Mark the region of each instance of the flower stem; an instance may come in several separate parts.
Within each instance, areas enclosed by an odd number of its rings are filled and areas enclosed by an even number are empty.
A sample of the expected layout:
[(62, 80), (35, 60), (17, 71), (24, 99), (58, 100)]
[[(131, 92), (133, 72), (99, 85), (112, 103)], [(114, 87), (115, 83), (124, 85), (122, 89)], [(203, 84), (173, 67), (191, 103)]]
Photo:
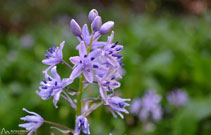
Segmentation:
[(73, 69), (72, 66), (70, 66), (67, 62), (66, 63), (63, 59), (62, 62), (64, 64), (71, 70)]
[[(81, 98), (82, 100), (83, 87), (83, 83), (85, 79), (84, 75), (82, 73), (79, 83), (79, 91), (77, 99), (77, 104), (76, 117), (80, 115), (81, 113), (81, 109), (82, 103)], [(93, 37), (92, 35), (90, 43), (87, 49), (87, 54), (89, 54), (91, 49), (91, 46), (93, 41)]]
[(87, 53), (89, 54), (91, 49), (91, 46), (93, 41), (93, 37), (92, 35), (90, 43), (87, 49)]
[(69, 131), (74, 134), (74, 130), (69, 128), (65, 126), (54, 122), (48, 121), (45, 120), (44, 123), (52, 125), (57, 127), (62, 128)]
[(77, 99), (77, 105), (76, 116), (80, 115), (81, 113), (81, 106), (82, 102), (81, 101), (83, 89), (83, 84), (84, 78), (85, 80), (83, 73), (82, 75), (79, 82), (79, 91)]

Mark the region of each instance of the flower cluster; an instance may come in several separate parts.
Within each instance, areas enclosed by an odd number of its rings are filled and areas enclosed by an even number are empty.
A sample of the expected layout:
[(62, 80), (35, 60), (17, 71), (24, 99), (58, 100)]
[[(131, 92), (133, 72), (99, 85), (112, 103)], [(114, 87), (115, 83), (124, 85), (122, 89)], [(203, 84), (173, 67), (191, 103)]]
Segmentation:
[[(70, 22), (70, 25), (73, 35), (77, 37), (79, 43), (76, 47), (80, 55), (71, 57), (69, 59), (73, 66), (72, 66), (63, 60), (63, 55), (62, 51), (65, 43), (65, 41), (62, 42), (59, 47), (54, 46), (48, 50), (45, 56), (47, 58), (41, 61), (49, 67), (43, 71), (45, 78), (40, 84), (42, 84), (36, 92), (43, 100), (47, 100), (53, 97), (53, 103), (56, 108), (58, 108), (57, 104), (60, 98), (61, 97), (68, 101), (71, 105), (72, 108), (76, 110), (75, 132), (73, 131), (74, 135), (78, 135), (82, 132), (85, 134), (90, 134), (89, 125), (87, 117), (90, 113), (100, 106), (104, 105), (109, 108), (115, 118), (117, 113), (121, 118), (125, 118), (122, 113), (128, 113), (128, 111), (124, 108), (130, 105), (125, 101), (130, 101), (130, 99), (124, 99), (119, 97), (114, 94), (114, 90), (120, 87), (118, 80), (122, 78), (122, 74), (121, 72), (123, 64), (122, 61), (123, 58), (120, 52), (123, 48), (123, 46), (118, 44), (119, 41), (113, 42), (114, 35), (114, 31), (112, 29), (114, 25), (114, 21), (108, 21), (102, 24), (102, 20), (95, 8), (89, 12), (88, 18), (90, 22), (91, 26), (91, 30), (89, 30), (88, 25), (84, 24), (82, 28), (79, 25), (73, 18)], [(86, 99), (82, 99), (82, 95), (86, 86), (92, 84), (97, 84), (99, 88), (99, 97)], [(56, 65), (60, 63), (64, 64), (72, 71), (68, 78), (61, 78), (57, 71)], [(78, 90), (74, 90), (68, 87), (68, 85), (74, 82), (76, 78), (80, 78)], [(32, 125), (20, 126), (34, 131), (45, 121), (40, 119), (40, 124)], [(107, 41), (99, 41), (100, 37), (108, 33), (111, 32), (110, 36), (107, 37)], [(77, 95), (77, 100), (72, 99), (71, 95)], [(49, 71), (51, 72), (49, 75)]]
[(161, 96), (157, 94), (156, 94), (154, 90), (150, 90), (145, 93), (142, 99), (134, 99), (133, 103), (131, 105), (131, 113), (132, 113), (138, 116), (140, 120), (144, 121), (143, 122), (151, 120), (158, 121), (162, 118), (162, 109), (160, 104), (161, 98)]

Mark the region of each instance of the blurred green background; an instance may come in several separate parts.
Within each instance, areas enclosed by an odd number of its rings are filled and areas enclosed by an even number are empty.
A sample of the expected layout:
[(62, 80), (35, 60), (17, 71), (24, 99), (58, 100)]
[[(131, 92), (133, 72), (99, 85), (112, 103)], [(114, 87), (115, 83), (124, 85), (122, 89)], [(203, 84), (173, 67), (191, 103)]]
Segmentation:
[[(162, 105), (164, 111), (169, 109), (166, 100), (166, 93), (174, 88), (183, 88), (188, 94), (190, 99), (187, 105), (183, 108), (177, 109), (168, 114), (164, 114), (162, 121), (154, 124), (156, 127), (154, 131), (144, 131), (142, 122), (132, 115), (125, 115), (125, 119), (113, 118), (110, 112), (105, 107), (101, 107), (89, 116), (91, 134), (96, 135), (107, 135), (112, 132), (115, 135), (211, 135), (211, 13), (209, 9), (211, 5), (210, 1), (202, 0), (118, 0), (114, 1), (110, 0), (25, 0), (1, 0), (0, 3), (0, 114), (0, 131), (3, 127), (8, 130), (15, 129), (20, 129), (17, 124), (24, 123), (19, 118), (27, 114), (21, 110), (24, 107), (31, 111), (37, 112), (47, 120), (57, 122), (66, 125), (71, 128), (74, 128), (74, 112), (64, 100), (59, 101), (59, 109), (55, 109), (52, 103), (52, 98), (44, 102), (35, 92), (44, 76), (42, 72), (47, 66), (41, 63), (47, 49), (54, 43), (57, 45), (66, 39), (66, 45), (64, 51), (64, 58), (67, 62), (70, 56), (78, 55), (75, 47), (78, 42), (71, 32), (69, 26), (70, 19), (75, 18), (81, 25), (88, 22), (87, 14), (91, 9), (96, 8), (101, 16), (104, 22), (110, 20), (115, 21), (115, 40), (124, 45), (123, 53), (126, 74), (121, 82), (122, 84), (121, 88), (116, 91), (126, 98), (130, 98), (141, 97), (145, 90), (150, 89), (155, 89), (163, 96)], [(62, 134), (54, 129), (50, 129), (50, 125), (43, 125), (38, 131), (38, 135), (46, 135), (51, 133), (58, 134)], [(59, 70), (63, 77), (69, 77), (70, 71), (61, 64)], [(97, 95), (97, 89), (90, 89), (88, 95)], [(71, 86), (77, 89), (78, 84), (76, 83)]]

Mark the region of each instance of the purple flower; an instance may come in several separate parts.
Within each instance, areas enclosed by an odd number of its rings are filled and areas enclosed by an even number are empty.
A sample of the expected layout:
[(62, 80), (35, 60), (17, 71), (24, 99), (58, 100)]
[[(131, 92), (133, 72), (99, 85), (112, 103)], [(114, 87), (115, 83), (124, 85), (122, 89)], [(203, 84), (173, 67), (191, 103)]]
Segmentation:
[(43, 73), (47, 74), (48, 70), (57, 64), (59, 64), (63, 59), (63, 54), (62, 52), (65, 42), (64, 40), (60, 45), (60, 47), (55, 47), (55, 46), (54, 44), (52, 48), (49, 48), (49, 52), (48, 50), (47, 53), (45, 55), (46, 59), (42, 60), (42, 64), (43, 63), (47, 65), (49, 65), (49, 66), (45, 71), (44, 69)]
[(74, 135), (79, 135), (81, 131), (82, 132), (85, 134), (90, 134), (89, 125), (87, 118), (82, 115), (78, 116), (77, 116), (76, 120), (75, 131)]
[(23, 108), (23, 112), (24, 111), (30, 114), (34, 114), (32, 116), (28, 115), (19, 119), (23, 120), (28, 122), (30, 123), (19, 124), (19, 127), (26, 128), (27, 131), (31, 131), (26, 135), (31, 135), (34, 131), (35, 133), (37, 129), (43, 124), (44, 120), (41, 116), (36, 113), (28, 111), (27, 109)]
[(123, 113), (123, 112), (127, 114), (129, 113), (125, 108), (126, 106), (130, 106), (129, 105), (128, 103), (125, 103), (125, 101), (130, 101), (130, 99), (123, 99), (119, 97), (116, 96), (112, 97), (109, 96), (108, 99), (108, 105), (111, 110), (112, 113), (115, 118), (116, 116), (117, 115), (113, 112), (115, 112), (123, 119), (124, 117), (122, 113)]
[(140, 120), (142, 120), (144, 122), (149, 120), (152, 119), (156, 121), (159, 121), (161, 119), (162, 115), (162, 109), (160, 104), (161, 98), (162, 97), (154, 92), (156, 91), (151, 90), (147, 92), (146, 92), (143, 97), (142, 99), (135, 99), (132, 104), (130, 109), (132, 113), (138, 116)]
[(99, 49), (97, 49), (88, 54), (87, 51), (87, 49), (83, 41), (80, 43), (79, 50), (79, 56), (70, 57), (70, 60), (75, 66), (70, 76), (70, 80), (72, 80), (72, 81), (77, 77), (83, 72), (84, 75), (86, 79), (89, 83), (92, 83), (94, 79), (94, 71), (97, 70), (103, 70), (103, 71), (107, 70), (104, 66), (99, 64), (96, 62), (95, 61), (100, 55), (101, 54), (101, 50)]
[[(113, 30), (111, 34), (108, 38), (107, 42), (104, 47), (102, 51), (102, 55), (101, 59), (102, 63), (105, 63), (111, 65), (115, 68), (119, 68), (117, 67), (122, 66), (122, 55), (119, 54), (119, 53), (123, 48), (123, 46), (122, 45), (118, 45), (117, 46), (118, 42), (114, 43), (112, 43), (114, 35), (114, 34)], [(98, 48), (95, 46), (93, 46), (93, 48)]]
[(108, 99), (107, 92), (110, 92), (112, 94), (114, 93), (114, 89), (119, 88), (121, 84), (118, 81), (114, 80), (119, 78), (117, 77), (115, 72), (111, 69), (109, 69), (105, 74), (101, 76), (101, 75), (99, 72), (97, 76), (96, 74), (96, 79), (98, 83), (99, 87), (99, 90), (101, 97), (107, 106), (108, 102)]
[(180, 89), (175, 89), (177, 90), (174, 90), (168, 93), (167, 95), (167, 99), (169, 103), (169, 104), (174, 105), (178, 107), (183, 106), (187, 103), (188, 99), (187, 93), (184, 91)]
[(58, 73), (57, 74), (56, 66), (51, 69), (51, 74), (52, 72), (53, 77), (49, 76), (47, 73), (46, 78), (46, 79), (41, 82), (42, 87), (39, 87), (40, 91), (36, 91), (37, 94), (44, 100), (46, 100), (54, 96), (53, 102), (55, 107), (58, 108), (57, 103), (60, 97), (60, 95), (64, 87), (65, 87), (71, 83), (71, 80), (70, 80), (66, 78), (61, 80), (61, 79)]

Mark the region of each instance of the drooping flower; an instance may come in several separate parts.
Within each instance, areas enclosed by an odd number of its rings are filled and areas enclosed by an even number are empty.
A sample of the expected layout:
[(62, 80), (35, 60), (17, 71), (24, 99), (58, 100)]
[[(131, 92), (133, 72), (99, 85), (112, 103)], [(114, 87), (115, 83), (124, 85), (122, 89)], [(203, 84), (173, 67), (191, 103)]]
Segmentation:
[(61, 79), (58, 73), (57, 74), (56, 66), (54, 66), (51, 70), (51, 72), (53, 76), (54, 77), (49, 76), (47, 73), (46, 78), (47, 79), (43, 80), (40, 84), (43, 86), (39, 87), (40, 91), (36, 91), (37, 94), (44, 100), (46, 100), (52, 97), (54, 97), (53, 102), (55, 107), (58, 108), (57, 103), (60, 97), (60, 95), (63, 89), (64, 88), (71, 83), (72, 83), (70, 79), (66, 78), (65, 78), (61, 80)]
[[(162, 109), (160, 103), (161, 100), (161, 96), (157, 94), (156, 94), (154, 90), (151, 90), (146, 92), (141, 100), (134, 100), (136, 101), (132, 103), (133, 108), (134, 106), (137, 107), (135, 110), (131, 108), (131, 109), (139, 118), (141, 120), (144, 122), (153, 119), (151, 120), (158, 121), (162, 118)], [(139, 102), (141, 103), (138, 103)]]
[(129, 104), (124, 102), (126, 101), (130, 101), (130, 99), (124, 99), (117, 96), (113, 96), (113, 97), (108, 96), (108, 105), (114, 117), (116, 117), (116, 116), (115, 112), (116, 113), (123, 119), (124, 117), (122, 113), (123, 113), (123, 112), (127, 114), (130, 113), (124, 108), (130, 105)]
[(64, 40), (60, 45), (59, 47), (56, 47), (54, 44), (52, 48), (49, 48), (49, 52), (48, 50), (47, 53), (45, 55), (46, 59), (42, 60), (42, 64), (43, 63), (47, 65), (49, 65), (49, 66), (45, 71), (44, 69), (43, 73), (47, 74), (48, 70), (57, 64), (60, 64), (58, 63), (62, 62), (63, 58), (63, 54), (62, 52), (65, 42)]
[(116, 75), (120, 75), (114, 71), (114, 70), (110, 68), (106, 73), (97, 73), (96, 78), (99, 88), (99, 90), (102, 100), (106, 103), (104, 104), (108, 105), (108, 99), (107, 92), (110, 92), (112, 94), (114, 93), (114, 89), (119, 88), (121, 84), (117, 81), (114, 79), (118, 79), (119, 76), (117, 77)]
[(82, 131), (84, 134), (88, 134), (89, 135), (90, 134), (89, 125), (88, 121), (86, 117), (82, 115), (78, 116), (77, 115), (76, 122), (74, 135), (79, 135)]
[(36, 132), (39, 127), (43, 124), (44, 120), (41, 116), (36, 113), (28, 111), (27, 109), (23, 108), (23, 112), (24, 111), (30, 114), (34, 114), (32, 115), (28, 115), (24, 117), (20, 118), (21, 120), (29, 122), (30, 123), (19, 124), (19, 127), (25, 128), (27, 131), (31, 131), (26, 135), (30, 135), (34, 132)]
[[(114, 67), (115, 68), (120, 68), (118, 67), (123, 65), (121, 61), (122, 61), (122, 55), (119, 54), (119, 53), (123, 48), (123, 46), (122, 45), (118, 45), (117, 46), (118, 42), (114, 43), (112, 43), (114, 37), (114, 33), (113, 30), (110, 36), (108, 36), (108, 39), (102, 50), (102, 54), (101, 61), (109, 66), (110, 65)], [(98, 46), (94, 45), (91, 47), (96, 48), (100, 46)]]
[(70, 60), (75, 66), (70, 76), (70, 80), (72, 80), (72, 81), (77, 77), (83, 72), (84, 75), (86, 79), (89, 83), (92, 83), (94, 79), (94, 71), (97, 70), (107, 70), (104, 66), (99, 64), (96, 62), (95, 61), (100, 55), (101, 54), (101, 50), (99, 49), (97, 49), (88, 54), (87, 51), (87, 49), (83, 41), (80, 43), (79, 50), (79, 56), (70, 57)]
[(186, 92), (180, 89), (176, 89), (172, 91), (167, 94), (167, 99), (169, 104), (174, 105), (178, 107), (184, 106), (187, 102), (188, 101), (188, 97)]

